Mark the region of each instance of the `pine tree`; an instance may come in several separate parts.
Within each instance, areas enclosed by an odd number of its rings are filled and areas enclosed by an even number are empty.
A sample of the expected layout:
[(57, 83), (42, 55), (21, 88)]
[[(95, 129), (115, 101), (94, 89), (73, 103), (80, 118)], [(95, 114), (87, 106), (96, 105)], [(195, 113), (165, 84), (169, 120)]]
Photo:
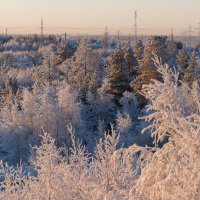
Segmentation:
[(178, 52), (178, 48), (175, 42), (174, 41), (173, 36), (172, 34), (171, 38), (167, 43), (167, 50), (169, 54), (168, 64), (171, 66), (175, 66), (175, 64), (176, 56)]
[[(139, 94), (141, 89), (142, 89), (142, 85), (151, 83), (152, 79), (158, 79), (160, 78), (160, 74), (158, 72), (153, 60), (156, 54), (157, 57), (162, 60), (163, 63), (165, 63), (167, 59), (167, 45), (166, 41), (167, 37), (161, 36), (150, 36), (152, 37), (148, 38), (147, 44), (145, 48), (144, 53), (143, 60), (140, 66), (138, 67), (137, 72), (139, 74), (137, 78), (132, 81), (131, 84), (130, 84), (134, 91)], [(140, 96), (141, 103), (142, 105), (146, 103), (146, 102), (143, 96)]]
[(43, 47), (39, 49), (39, 52), (42, 54), (43, 58), (42, 65), (38, 71), (37, 78), (37, 80), (38, 84), (45, 83), (43, 82), (47, 83), (52, 84), (53, 79), (55, 79), (55, 77), (54, 77), (57, 71), (57, 69), (55, 67), (56, 62), (54, 58), (55, 58), (55, 46), (53, 45), (49, 45), (44, 47)]
[(197, 58), (195, 54), (195, 52), (192, 52), (190, 56), (187, 69), (184, 72), (184, 81), (190, 85), (191, 86), (194, 81), (198, 79), (197, 78), (198, 74), (196, 73), (197, 69)]
[(187, 67), (187, 55), (185, 49), (180, 49), (182, 50), (179, 50), (177, 55), (176, 58), (175, 63), (177, 68), (179, 72), (183, 72)]
[(124, 55), (125, 63), (127, 67), (128, 79), (131, 81), (134, 77), (136, 74), (134, 72), (134, 67), (138, 65), (138, 63), (136, 59), (134, 54), (133, 49), (130, 45), (130, 42), (126, 45)]
[(138, 40), (135, 46), (135, 50), (134, 53), (135, 51), (135, 56), (137, 60), (138, 64), (141, 64), (143, 57), (144, 50), (144, 46), (141, 40)]
[(114, 101), (117, 102), (119, 101), (125, 91), (129, 89), (129, 84), (127, 72), (127, 68), (125, 63), (124, 54), (124, 53), (120, 45), (119, 46), (115, 51), (111, 57), (110, 65), (109, 68), (108, 72), (109, 84), (108, 93), (113, 95)]
[(54, 58), (55, 61), (53, 61), (57, 64), (60, 64), (66, 60), (67, 59), (71, 58), (73, 55), (75, 51), (75, 49), (71, 46), (70, 45), (67, 41), (67, 43), (63, 42), (62, 41), (59, 45), (59, 47), (58, 47), (56, 52)]
[(153, 60), (151, 59), (154, 58), (154, 54), (155, 55), (160, 59), (162, 59), (162, 63), (165, 63), (167, 60), (167, 37), (163, 36), (153, 36), (149, 38), (147, 42), (147, 46), (145, 47), (143, 61), (143, 66), (147, 67), (147, 66), (151, 67), (155, 69), (155, 65)]
[[(69, 73), (69, 82), (71, 85), (73, 90), (77, 92), (80, 99), (84, 102), (86, 102), (86, 97), (91, 87), (91, 82), (95, 83), (92, 80), (95, 75), (93, 74), (98, 73), (96, 74), (100, 75), (96, 80), (96, 84), (98, 85), (99, 84), (99, 80), (101, 77), (100, 73), (101, 74), (104, 70), (102, 66), (101, 65), (101, 60), (99, 54), (90, 48), (89, 48), (86, 40), (82, 40), (79, 47), (76, 52), (75, 55), (71, 61), (71, 70)], [(93, 88), (98, 86), (93, 85)]]

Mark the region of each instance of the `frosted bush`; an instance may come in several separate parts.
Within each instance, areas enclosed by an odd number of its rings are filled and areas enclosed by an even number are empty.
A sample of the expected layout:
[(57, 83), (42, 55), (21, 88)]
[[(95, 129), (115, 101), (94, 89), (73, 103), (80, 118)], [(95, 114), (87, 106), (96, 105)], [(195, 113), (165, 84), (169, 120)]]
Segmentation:
[(117, 123), (117, 128), (120, 133), (125, 133), (129, 131), (131, 129), (132, 125), (132, 121), (128, 113), (123, 113), (122, 115), (119, 111), (117, 115), (117, 121), (116, 119)]

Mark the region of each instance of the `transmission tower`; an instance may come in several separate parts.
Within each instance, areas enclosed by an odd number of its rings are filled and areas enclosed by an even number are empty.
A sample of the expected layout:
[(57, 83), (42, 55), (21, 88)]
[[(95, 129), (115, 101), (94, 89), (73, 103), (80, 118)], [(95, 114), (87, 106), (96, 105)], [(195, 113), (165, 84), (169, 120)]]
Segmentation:
[(118, 47), (120, 47), (120, 33), (118, 29), (117, 40), (118, 41), (117, 44), (118, 42)]
[(171, 28), (171, 34), (170, 47), (170, 52), (173, 53), (174, 47), (174, 39), (173, 32), (173, 28)]
[(64, 36), (65, 38), (65, 42), (67, 38), (67, 36), (66, 32)]
[(186, 48), (187, 44), (186, 40), (187, 42), (187, 35), (188, 31), (186, 30), (184, 31), (182, 31), (180, 36), (182, 36), (180, 37), (184, 39), (182, 40), (184, 48)]
[(198, 41), (200, 45), (200, 21), (199, 20), (198, 27), (196, 28), (194, 28), (198, 30), (198, 39), (199, 41)]
[(171, 38), (172, 44), (174, 42), (173, 29), (172, 27), (171, 29)]
[(193, 28), (197, 30), (198, 30), (198, 46), (200, 46), (200, 22), (199, 20), (198, 27)]
[(129, 33), (128, 42), (129, 47), (131, 44), (131, 37)]
[(134, 24), (135, 38), (135, 45), (137, 42), (137, 11), (135, 11), (134, 14)]
[(103, 37), (103, 45), (106, 50), (109, 46), (109, 38), (107, 26), (106, 27)]
[(41, 20), (41, 37), (43, 37), (43, 29), (44, 31), (43, 22), (43, 17)]
[(193, 31), (192, 30), (191, 24), (190, 26), (189, 24), (188, 31), (188, 45), (190, 48), (191, 44), (191, 35)]
[(191, 38), (191, 25), (189, 25), (188, 30), (188, 34), (189, 44), (190, 46)]

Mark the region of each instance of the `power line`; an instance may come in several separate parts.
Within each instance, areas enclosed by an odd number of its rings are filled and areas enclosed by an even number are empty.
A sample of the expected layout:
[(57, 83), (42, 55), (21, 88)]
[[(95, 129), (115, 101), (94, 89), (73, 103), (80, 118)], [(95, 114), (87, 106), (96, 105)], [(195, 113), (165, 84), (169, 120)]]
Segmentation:
[(171, 28), (171, 34), (170, 47), (170, 52), (173, 53), (174, 47), (174, 39), (173, 32), (173, 28)]
[(117, 37), (118, 43), (118, 47), (120, 47), (120, 33), (118, 29)]

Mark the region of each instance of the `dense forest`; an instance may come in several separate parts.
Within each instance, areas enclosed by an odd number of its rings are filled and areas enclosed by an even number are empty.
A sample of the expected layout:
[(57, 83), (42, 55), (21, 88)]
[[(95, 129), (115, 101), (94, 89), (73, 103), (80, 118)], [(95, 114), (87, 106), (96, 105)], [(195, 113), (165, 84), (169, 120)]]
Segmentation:
[(106, 31), (103, 36), (95, 37), (89, 36), (83, 37), (41, 36), (33, 35), (27, 36), (21, 35), (17, 36), (1, 35), (0, 40), (0, 161), (0, 199), (5, 200), (59, 200), (63, 199), (86, 200), (187, 200), (199, 200), (200, 196), (200, 90), (199, 82), (200, 74), (200, 51), (198, 42), (188, 48), (183, 42), (164, 36), (157, 36), (141, 37), (134, 44), (130, 37), (119, 38), (112, 36)]

